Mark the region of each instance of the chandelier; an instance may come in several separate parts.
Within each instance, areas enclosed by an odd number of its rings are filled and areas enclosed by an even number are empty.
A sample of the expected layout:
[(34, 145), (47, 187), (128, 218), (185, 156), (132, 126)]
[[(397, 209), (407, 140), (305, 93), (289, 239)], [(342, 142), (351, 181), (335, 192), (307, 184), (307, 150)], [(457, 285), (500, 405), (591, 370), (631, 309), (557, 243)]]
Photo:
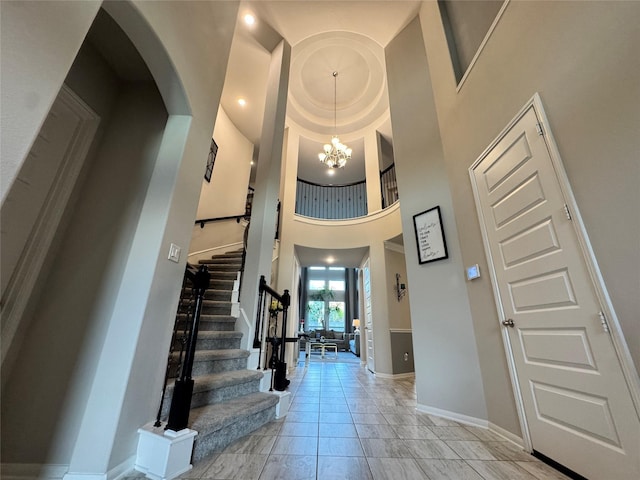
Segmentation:
[[(351, 157), (352, 149), (341, 143), (336, 133), (333, 134), (330, 144), (325, 144), (323, 148), (324, 151), (318, 154), (319, 160), (330, 168), (341, 168), (345, 166), (347, 162)], [(334, 71), (332, 75), (334, 78), (334, 132), (336, 132), (336, 118), (337, 104), (336, 100), (337, 96), (337, 80), (338, 72)]]

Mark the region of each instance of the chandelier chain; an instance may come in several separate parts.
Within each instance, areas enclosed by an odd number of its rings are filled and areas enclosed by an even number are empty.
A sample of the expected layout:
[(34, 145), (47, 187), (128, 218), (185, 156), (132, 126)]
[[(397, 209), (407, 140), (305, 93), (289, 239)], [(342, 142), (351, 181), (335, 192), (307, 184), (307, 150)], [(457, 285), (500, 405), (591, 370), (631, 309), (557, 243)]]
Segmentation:
[(334, 70), (333, 74), (334, 80), (334, 135), (337, 135), (337, 78), (338, 72)]
[(345, 166), (347, 162), (351, 157), (352, 149), (341, 143), (337, 135), (337, 80), (338, 72), (334, 71), (332, 75), (334, 78), (334, 135), (332, 136), (331, 143), (324, 145), (324, 151), (318, 154), (319, 160), (330, 168), (341, 168)]

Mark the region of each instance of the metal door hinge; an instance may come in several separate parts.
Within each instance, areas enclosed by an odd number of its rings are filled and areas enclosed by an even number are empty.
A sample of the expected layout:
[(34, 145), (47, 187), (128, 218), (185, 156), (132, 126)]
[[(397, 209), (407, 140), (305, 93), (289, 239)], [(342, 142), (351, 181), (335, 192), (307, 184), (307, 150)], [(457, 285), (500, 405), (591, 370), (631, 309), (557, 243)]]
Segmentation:
[(565, 214), (568, 220), (572, 220), (572, 217), (569, 208), (566, 204), (564, 204), (564, 208)]
[(610, 331), (606, 317), (602, 311), (600, 311), (599, 314), (599, 316), (603, 330), (605, 333), (609, 333)]
[(536, 123), (536, 130), (538, 134), (538, 135), (542, 136), (544, 135), (544, 131), (541, 123)]

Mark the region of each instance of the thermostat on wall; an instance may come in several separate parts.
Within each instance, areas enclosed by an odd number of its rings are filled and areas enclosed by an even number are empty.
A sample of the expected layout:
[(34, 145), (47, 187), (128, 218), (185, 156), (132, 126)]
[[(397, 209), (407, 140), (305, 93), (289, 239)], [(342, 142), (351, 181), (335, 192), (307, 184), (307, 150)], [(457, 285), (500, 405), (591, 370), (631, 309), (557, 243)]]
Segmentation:
[(479, 266), (480, 265), (476, 264), (466, 268), (467, 279), (470, 280), (476, 279), (480, 277), (480, 271)]

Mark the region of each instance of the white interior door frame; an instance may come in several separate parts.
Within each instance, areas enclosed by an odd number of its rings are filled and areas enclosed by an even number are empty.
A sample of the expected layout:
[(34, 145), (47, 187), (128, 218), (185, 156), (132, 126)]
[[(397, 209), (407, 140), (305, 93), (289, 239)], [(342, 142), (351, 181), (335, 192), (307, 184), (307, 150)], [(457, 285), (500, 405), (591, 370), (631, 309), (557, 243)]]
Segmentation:
[(100, 118), (88, 105), (65, 84), (63, 84), (52, 108), (56, 105), (65, 105), (74, 116), (78, 123), (74, 128), (65, 152), (52, 182), (44, 204), (33, 226), (29, 237), (5, 291), (2, 297), (2, 325), (1, 356), (3, 367), (8, 349), (14, 339), (28, 302), (46, 258), (68, 202), (97, 130)]
[[(486, 230), (486, 224), (479, 199), (478, 188), (475, 181), (474, 170), (482, 161), (525, 114), (532, 106), (537, 120), (543, 131), (543, 137), (566, 204), (570, 210), (574, 229), (595, 291), (606, 318), (615, 350), (620, 362), (623, 374), (630, 391), (636, 412), (640, 417), (640, 381), (623, 333), (605, 284), (583, 222), (556, 144), (545, 113), (540, 95), (536, 92), (512, 120), (469, 168), (471, 182), (483, 239), (483, 244), (488, 263), (495, 302), (500, 322), (506, 319), (503, 308), (498, 286), (494, 260), (489, 247), (489, 241)], [(509, 372), (523, 436), (524, 448), (530, 452), (533, 448), (520, 389), (511, 345), (507, 330), (501, 327), (501, 332), (506, 353)]]

